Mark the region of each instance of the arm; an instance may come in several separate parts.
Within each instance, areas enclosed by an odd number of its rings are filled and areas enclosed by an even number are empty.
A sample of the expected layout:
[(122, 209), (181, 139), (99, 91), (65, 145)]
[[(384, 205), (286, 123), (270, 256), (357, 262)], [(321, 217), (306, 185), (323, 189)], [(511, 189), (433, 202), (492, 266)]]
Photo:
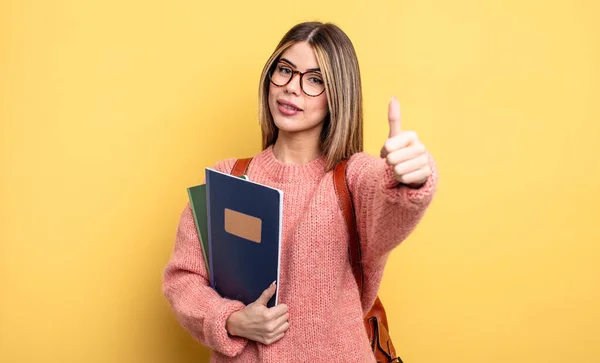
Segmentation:
[(433, 159), (414, 131), (402, 131), (401, 122), (400, 105), (394, 96), (389, 104), (388, 111), (389, 132), (388, 137), (381, 151), (381, 160), (362, 153), (355, 155), (353, 163), (348, 165), (349, 186), (355, 202), (357, 223), (363, 252), (363, 263), (371, 265), (374, 277), (382, 273), (386, 258), (390, 251), (410, 235), (421, 219), (432, 199), (437, 183), (437, 171)]
[[(200, 343), (226, 356), (237, 356), (243, 351), (249, 339), (268, 345), (280, 340), (289, 326), (288, 321), (288, 308), (284, 303), (270, 309), (265, 306), (276, 290), (275, 285), (271, 285), (256, 302), (246, 306), (240, 302), (222, 298), (209, 285), (209, 280), (191, 208), (188, 204), (182, 214), (177, 233), (174, 252), (165, 270), (163, 286), (163, 291), (174, 311), (180, 324)], [(222, 172), (230, 172), (236, 159), (229, 159), (215, 165), (215, 169)]]
[(357, 153), (351, 157), (348, 165), (347, 178), (355, 209), (358, 231), (361, 242), (363, 264), (377, 264), (384, 260), (391, 251), (409, 236), (422, 218), (433, 197), (437, 184), (437, 171), (433, 158), (429, 155), (429, 165), (432, 172), (424, 184), (419, 187), (410, 187), (399, 182), (396, 178), (392, 167), (388, 165), (384, 159), (374, 157), (364, 153)]
[(202, 255), (202, 251), (191, 209), (188, 203), (182, 214), (177, 231), (174, 250), (165, 270), (162, 288), (163, 292), (175, 313), (178, 321), (197, 341), (206, 346), (227, 356), (235, 356), (241, 353), (249, 340), (229, 335), (226, 329), (226, 321), (232, 313), (241, 310), (246, 306), (240, 302), (221, 298), (209, 285), (207, 270)]

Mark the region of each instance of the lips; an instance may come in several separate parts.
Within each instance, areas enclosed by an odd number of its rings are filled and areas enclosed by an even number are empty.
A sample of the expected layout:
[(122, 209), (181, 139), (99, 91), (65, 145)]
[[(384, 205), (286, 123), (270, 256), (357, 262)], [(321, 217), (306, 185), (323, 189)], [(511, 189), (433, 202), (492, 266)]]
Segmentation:
[(277, 100), (278, 104), (283, 107), (292, 111), (302, 111), (302, 109), (301, 109), (293, 103), (288, 101), (282, 100)]

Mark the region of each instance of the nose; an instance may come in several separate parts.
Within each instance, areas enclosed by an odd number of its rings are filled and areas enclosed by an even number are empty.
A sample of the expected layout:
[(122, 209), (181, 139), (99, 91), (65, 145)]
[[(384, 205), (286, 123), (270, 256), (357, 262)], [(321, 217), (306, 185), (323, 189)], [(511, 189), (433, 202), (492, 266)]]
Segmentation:
[(300, 83), (301, 76), (299, 72), (295, 72), (292, 76), (292, 78), (285, 87), (286, 91), (292, 93), (296, 95), (300, 95), (301, 90)]

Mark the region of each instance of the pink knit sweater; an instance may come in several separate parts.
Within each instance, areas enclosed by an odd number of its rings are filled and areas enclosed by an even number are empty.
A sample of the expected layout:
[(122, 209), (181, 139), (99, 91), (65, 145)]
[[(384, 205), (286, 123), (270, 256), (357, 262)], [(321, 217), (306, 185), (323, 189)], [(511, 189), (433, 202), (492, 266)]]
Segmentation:
[[(437, 172), (430, 157), (434, 172), (424, 186), (418, 189), (411, 189), (398, 183), (384, 160), (362, 153), (354, 154), (348, 162), (347, 179), (354, 202), (365, 267), (365, 293), (361, 299), (351, 268), (348, 252), (348, 237), (346, 227), (333, 186), (332, 172), (324, 172), (325, 161), (322, 157), (302, 165), (286, 164), (276, 159), (271, 146), (254, 157), (248, 171), (248, 179), (283, 190), (284, 208), (280, 276), (278, 283), (279, 301), (289, 306), (289, 329), (281, 340), (268, 346), (241, 338), (228, 335), (225, 325), (230, 314), (245, 307), (241, 302), (223, 299), (210, 287), (199, 241), (190, 207), (185, 207), (178, 227), (174, 251), (164, 273), (163, 291), (174, 311), (179, 322), (199, 342), (213, 350), (211, 363), (295, 362), (374, 362), (363, 323), (363, 316), (374, 302), (389, 253), (409, 235), (422, 217), (433, 196), (437, 181)], [(215, 169), (230, 173), (235, 160), (229, 159), (216, 164)]]

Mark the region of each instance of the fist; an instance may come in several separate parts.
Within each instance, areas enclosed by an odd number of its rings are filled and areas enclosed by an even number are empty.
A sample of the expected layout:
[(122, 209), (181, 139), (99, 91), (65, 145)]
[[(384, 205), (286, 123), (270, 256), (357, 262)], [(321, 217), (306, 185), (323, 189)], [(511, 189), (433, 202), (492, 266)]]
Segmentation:
[(393, 169), (396, 180), (408, 186), (417, 188), (423, 185), (428, 179), (432, 172), (429, 163), (429, 158), (428, 153), (425, 147), (418, 138), (417, 134), (413, 131), (403, 131), (401, 127), (401, 121), (400, 106), (398, 100), (394, 97), (390, 102), (388, 111), (389, 131), (388, 138), (381, 150), (381, 157), (386, 159), (387, 164), (390, 165)]
[(257, 301), (248, 305), (243, 309), (230, 315), (226, 323), (226, 329), (230, 335), (243, 337), (267, 345), (273, 344), (283, 338), (289, 326), (288, 320), (289, 316), (287, 304), (280, 304), (271, 308), (267, 308), (267, 304), (276, 291), (276, 286), (274, 282), (271, 286), (264, 291)]

